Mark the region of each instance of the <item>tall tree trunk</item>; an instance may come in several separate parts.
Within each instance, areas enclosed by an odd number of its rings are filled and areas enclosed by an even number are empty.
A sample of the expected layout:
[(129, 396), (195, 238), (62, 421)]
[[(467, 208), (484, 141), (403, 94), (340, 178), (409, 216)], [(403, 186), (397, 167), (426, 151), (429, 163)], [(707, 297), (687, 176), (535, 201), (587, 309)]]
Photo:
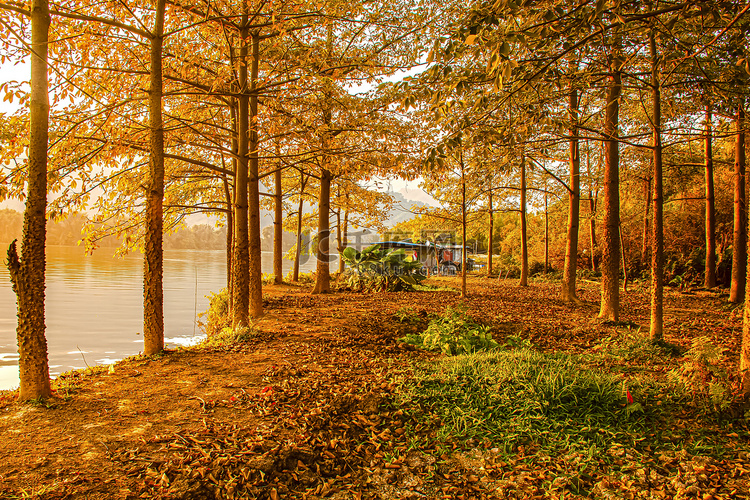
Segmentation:
[[(642, 241), (641, 256), (642, 262), (646, 262), (649, 254), (650, 240), (649, 230), (650, 226), (651, 211), (651, 207), (653, 203), (652, 179), (653, 171), (651, 175), (644, 178), (644, 187), (645, 211), (643, 221), (643, 228)], [(652, 169), (654, 168), (652, 163)]]
[(705, 221), (706, 252), (705, 265), (705, 275), (704, 286), (709, 289), (716, 287), (716, 225), (715, 208), (714, 181), (712, 145), (712, 116), (711, 105), (707, 103), (706, 110), (706, 121), (705, 125), (706, 129), (705, 142), (705, 182), (706, 186)]
[(316, 281), (312, 294), (320, 294), (330, 292), (330, 264), (329, 260), (330, 236), (330, 190), (332, 175), (329, 170), (323, 168), (321, 172), (319, 202), (318, 236), (317, 253)]
[(164, 346), (163, 277), (163, 208), (164, 186), (164, 130), (162, 118), (162, 53), (165, 0), (157, 0), (155, 25), (151, 40), (150, 59), (149, 119), (150, 137), (149, 174), (146, 197), (146, 216), (145, 255), (143, 276), (144, 282), (144, 354), (151, 355), (161, 352)]
[(250, 278), (249, 261), (248, 191), (249, 106), (248, 77), (248, 27), (247, 4), (243, 4), (240, 34), (241, 41), (238, 74), (239, 92), (237, 114), (237, 164), (234, 187), (234, 232), (232, 267), (232, 322), (233, 328), (247, 327), (249, 323), (249, 282)]
[[(330, 150), (332, 137), (331, 133), (333, 97), (331, 89), (327, 86), (324, 91), (323, 120), (323, 130), (321, 138), (321, 150), (323, 155), (322, 160), (319, 199), (318, 242), (317, 255), (316, 282), (312, 294), (330, 293), (330, 258), (329, 254), (330, 244), (330, 189), (333, 176), (330, 170)], [(326, 48), (328, 64), (332, 65), (333, 53), (333, 25), (328, 24)]]
[(652, 341), (660, 341), (663, 336), (663, 286), (664, 262), (663, 211), (663, 182), (662, 159), (661, 118), (661, 93), (659, 77), (659, 59), (654, 32), (652, 31), (649, 37), (652, 71), (653, 108), (652, 112), (653, 144), (653, 210), (651, 266), (651, 308), (650, 337)]
[(492, 189), (490, 189), (489, 194), (489, 210), (488, 249), (487, 272), (488, 276), (492, 276), (493, 266), (493, 242), (494, 234), (493, 236), (494, 226), (493, 196)]
[[(349, 206), (349, 195), (348, 192), (345, 196), (345, 204), (344, 209), (343, 228), (339, 219), (337, 226), (337, 249), (339, 256), (339, 264), (338, 271), (341, 275), (345, 270), (345, 263), (342, 257), (344, 251), (348, 244), (348, 234)], [(339, 215), (340, 215), (340, 208)]]
[(520, 181), (521, 185), (520, 194), (520, 210), (521, 232), (521, 273), (519, 286), (528, 286), (528, 269), (529, 271), (528, 260), (527, 231), (526, 216), (526, 171), (525, 158), (522, 157), (521, 166), (521, 177)]
[(303, 196), (307, 179), (304, 173), (301, 173), (299, 201), (297, 213), (296, 247), (295, 252), (295, 257), (293, 267), (293, 275), (292, 282), (299, 282), (299, 275), (300, 259), (302, 243), (302, 223), (304, 199)]
[(591, 269), (595, 274), (598, 270), (597, 259), (596, 219), (595, 216), (596, 206), (596, 202), (594, 198), (593, 192), (589, 189), (589, 217), (588, 221), (589, 225), (589, 240), (591, 252)]
[(463, 155), (463, 150), (460, 154), (461, 182), (461, 219), (462, 235), (461, 266), (461, 297), (464, 298), (467, 296), (467, 283), (466, 266), (467, 260), (466, 255), (467, 251), (467, 214), (466, 191), (466, 186), (465, 167)]
[(549, 248), (549, 217), (548, 194), (549, 193), (545, 192), (544, 197), (544, 226), (545, 230), (544, 235), (544, 275), (548, 274), (550, 261)]
[(253, 318), (258, 318), (263, 315), (262, 286), (261, 240), (259, 174), (258, 99), (259, 51), (260, 35), (257, 31), (251, 34), (252, 56), (250, 80), (250, 96), (249, 109), (250, 113), (249, 134), (248, 194), (248, 230), (249, 276), (249, 315)]
[(280, 167), (275, 173), (275, 186), (274, 207), (275, 211), (274, 218), (274, 252), (273, 257), (274, 279), (275, 284), (283, 284), (283, 270), (282, 266), (283, 250), (283, 233), (282, 220), (283, 216), (282, 211), (282, 173)]
[(18, 315), (17, 334), (20, 383), (18, 399), (22, 401), (50, 397), (51, 393), (45, 331), (45, 261), (47, 186), (47, 156), (49, 109), (47, 65), (48, 37), (50, 22), (48, 0), (33, 0), (31, 4), (32, 55), (31, 60), (31, 89), (29, 114), (28, 187), (24, 215), (21, 260), (18, 256), (15, 239), (8, 248), (7, 262), (13, 289), (17, 298)]
[(621, 91), (622, 66), (624, 62), (621, 45), (621, 35), (618, 30), (614, 35), (610, 60), (604, 129), (605, 149), (604, 197), (602, 260), (602, 288), (599, 318), (619, 322), (619, 268), (620, 258), (619, 233), (620, 220), (619, 207), (619, 102)]
[[(571, 121), (569, 147), (569, 166), (570, 170), (568, 219), (565, 260), (563, 274), (561, 299), (566, 302), (578, 302), (576, 295), (576, 281), (580, 211), (580, 164), (578, 130), (577, 124), (578, 118), (578, 93), (575, 88), (571, 88), (569, 96), (569, 112)], [(547, 265), (545, 261), (545, 273)]]
[(745, 160), (744, 103), (740, 102), (737, 113), (736, 126), (735, 169), (734, 212), (734, 229), (731, 282), (729, 302), (738, 303), (745, 299), (745, 284), (747, 244), (747, 217), (745, 171)]
[(231, 298), (232, 257), (233, 239), (233, 221), (232, 196), (228, 180), (225, 174), (223, 177), (224, 194), (225, 196), (227, 209), (226, 214), (226, 227), (227, 231), (226, 238), (226, 269), (227, 289)]

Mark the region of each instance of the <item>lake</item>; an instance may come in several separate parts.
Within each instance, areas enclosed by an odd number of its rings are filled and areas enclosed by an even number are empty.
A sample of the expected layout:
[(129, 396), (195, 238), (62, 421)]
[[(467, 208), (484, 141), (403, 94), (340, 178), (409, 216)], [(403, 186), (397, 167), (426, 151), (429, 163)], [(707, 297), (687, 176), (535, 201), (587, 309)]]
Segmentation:
[[(99, 364), (110, 364), (128, 356), (140, 353), (142, 349), (142, 254), (132, 254), (122, 258), (111, 257), (114, 249), (100, 249), (90, 256), (85, 256), (81, 247), (49, 246), (47, 251), (46, 294), (46, 332), (50, 370), (52, 377), (71, 370)], [(164, 252), (164, 295), (165, 341), (172, 346), (196, 343), (203, 337), (196, 316), (208, 308), (207, 294), (224, 289), (226, 281), (225, 251), (170, 250)], [(0, 269), (0, 390), (18, 388), (18, 359), (16, 337), (16, 301), (5, 265)], [(272, 273), (272, 252), (262, 252), (262, 268), (264, 273)], [(314, 269), (315, 259), (310, 255), (301, 267), (301, 273)], [(284, 274), (292, 268), (292, 262), (284, 260)]]

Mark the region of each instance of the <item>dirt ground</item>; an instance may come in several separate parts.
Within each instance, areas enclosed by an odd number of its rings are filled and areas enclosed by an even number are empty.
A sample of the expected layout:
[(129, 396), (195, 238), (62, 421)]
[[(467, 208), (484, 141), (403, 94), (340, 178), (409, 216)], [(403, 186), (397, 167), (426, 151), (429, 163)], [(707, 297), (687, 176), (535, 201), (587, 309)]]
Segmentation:
[[(57, 381), (55, 397), (45, 404), (18, 404), (10, 393), (0, 393), (0, 498), (182, 499), (237, 498), (499, 498), (497, 483), (514, 465), (491, 460), (492, 443), (457, 443), (456, 454), (435, 456), (435, 450), (414, 449), (408, 435), (434, 433), (435, 424), (407, 422), (403, 410), (390, 404), (396, 375), (408, 373), (412, 360), (433, 358), (397, 341), (411, 328), (398, 320), (402, 312), (424, 317), (462, 301), (455, 290), (366, 294), (341, 292), (311, 297), (308, 286), (265, 286), (266, 314), (255, 326), (260, 333), (249, 343), (218, 347), (198, 347), (175, 350), (153, 358), (133, 357), (106, 368), (66, 374)], [(614, 334), (614, 327), (594, 320), (599, 307), (596, 283), (581, 282), (582, 306), (574, 307), (557, 300), (557, 284), (538, 282), (521, 289), (512, 281), (472, 277), (469, 283), (470, 297), (464, 300), (473, 316), (490, 325), (497, 341), (508, 335), (530, 338), (540, 349), (578, 351), (590, 350), (605, 336)], [(667, 291), (665, 324), (666, 340), (689, 348), (692, 337), (708, 335), (729, 351), (731, 363), (736, 362), (741, 333), (741, 312), (727, 307), (717, 292), (682, 293)], [(647, 292), (636, 290), (622, 295), (623, 322), (648, 326)], [(723, 483), (750, 481), (750, 455), (732, 464), (712, 463)], [(538, 470), (510, 498), (546, 498)], [(427, 283), (458, 288), (457, 278), (436, 278)], [(745, 437), (737, 445), (750, 450)], [(714, 491), (733, 491), (740, 499), (743, 489)]]

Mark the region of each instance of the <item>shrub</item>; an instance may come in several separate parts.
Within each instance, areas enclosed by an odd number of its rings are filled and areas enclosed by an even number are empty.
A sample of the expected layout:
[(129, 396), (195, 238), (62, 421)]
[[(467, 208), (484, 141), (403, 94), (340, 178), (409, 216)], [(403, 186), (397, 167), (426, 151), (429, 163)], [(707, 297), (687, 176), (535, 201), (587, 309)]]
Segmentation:
[(489, 327), (478, 324), (467, 314), (465, 307), (449, 307), (443, 315), (431, 321), (428, 327), (424, 332), (405, 336), (401, 340), (406, 343), (431, 351), (438, 351), (448, 355), (454, 355), (498, 348), (498, 343), (494, 341), (489, 331)]
[(713, 344), (708, 337), (697, 337), (693, 341), (691, 349), (686, 352), (681, 366), (670, 372), (670, 379), (684, 386), (694, 397), (698, 402), (708, 403), (707, 410), (724, 411), (731, 407), (735, 398), (733, 393), (729, 376), (726, 371), (720, 364), (723, 360), (724, 349)]
[[(221, 332), (224, 328), (231, 327), (230, 308), (230, 298), (228, 289), (224, 288), (218, 293), (211, 292), (207, 297), (209, 300), (209, 308), (204, 312), (198, 314), (198, 326), (209, 336)], [(206, 318), (205, 323), (202, 319)]]

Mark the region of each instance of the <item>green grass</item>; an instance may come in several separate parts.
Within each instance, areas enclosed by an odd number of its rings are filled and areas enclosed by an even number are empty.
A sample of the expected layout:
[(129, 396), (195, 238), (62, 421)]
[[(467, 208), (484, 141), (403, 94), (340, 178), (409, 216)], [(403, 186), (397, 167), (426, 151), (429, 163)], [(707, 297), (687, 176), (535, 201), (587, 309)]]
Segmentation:
[(435, 365), (418, 367), (414, 378), (403, 382), (399, 406), (416, 408), (424, 415), (437, 415), (442, 423), (438, 435), (439, 439), (467, 438), (488, 439), (509, 453), (520, 445), (532, 445), (548, 452), (576, 449), (589, 451), (593, 447), (608, 447), (615, 442), (633, 442), (644, 426), (647, 415), (628, 406), (620, 377), (595, 371), (582, 370), (580, 360), (566, 354), (548, 354), (525, 349), (476, 353), (446, 358)]

